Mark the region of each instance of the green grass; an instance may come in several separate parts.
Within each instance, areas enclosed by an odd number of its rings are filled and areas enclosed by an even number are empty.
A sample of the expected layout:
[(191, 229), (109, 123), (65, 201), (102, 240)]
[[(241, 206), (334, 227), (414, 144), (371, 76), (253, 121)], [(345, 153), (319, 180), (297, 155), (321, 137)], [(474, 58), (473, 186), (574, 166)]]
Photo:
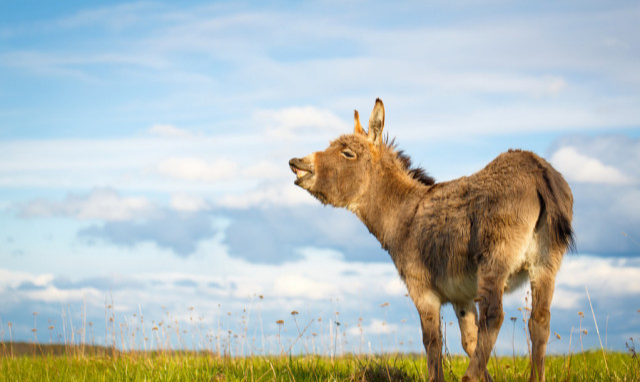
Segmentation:
[[(213, 354), (188, 352), (138, 352), (122, 353), (101, 347), (81, 348), (77, 347), (23, 344), (2, 344), (0, 367), (0, 381), (204, 381), (208, 382), (225, 381), (378, 381), (426, 381), (426, 359), (422, 356), (401, 354), (369, 357), (365, 356), (348, 355), (333, 359), (322, 356), (291, 356), (217, 357)], [(547, 381), (640, 381), (640, 360), (632, 353), (618, 353), (587, 352), (563, 356), (549, 356), (546, 363)], [(526, 381), (529, 373), (528, 359), (524, 357), (493, 357), (489, 364), (489, 370), (496, 381)], [(468, 363), (467, 357), (453, 356), (445, 360), (445, 372), (447, 381), (459, 381)]]

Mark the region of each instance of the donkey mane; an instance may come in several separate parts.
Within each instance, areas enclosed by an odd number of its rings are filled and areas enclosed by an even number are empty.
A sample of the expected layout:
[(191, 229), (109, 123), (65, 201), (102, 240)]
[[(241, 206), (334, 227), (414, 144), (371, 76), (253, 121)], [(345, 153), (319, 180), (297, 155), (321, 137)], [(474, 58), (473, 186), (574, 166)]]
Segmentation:
[(389, 141), (388, 135), (385, 135), (384, 143), (386, 147), (399, 161), (409, 176), (413, 179), (425, 185), (430, 186), (435, 184), (435, 179), (428, 174), (423, 168), (419, 167), (413, 167), (412, 160), (410, 156), (406, 154), (403, 150), (399, 150), (396, 143), (394, 138)]

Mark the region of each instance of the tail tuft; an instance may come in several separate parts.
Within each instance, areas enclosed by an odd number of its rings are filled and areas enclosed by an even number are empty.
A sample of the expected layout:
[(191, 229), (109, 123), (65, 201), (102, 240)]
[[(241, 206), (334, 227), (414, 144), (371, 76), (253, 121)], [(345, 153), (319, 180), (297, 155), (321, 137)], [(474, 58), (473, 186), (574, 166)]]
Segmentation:
[(576, 251), (575, 237), (571, 222), (570, 220), (563, 216), (559, 216), (554, 223), (553, 227), (555, 232), (555, 242), (565, 248), (570, 252), (575, 253)]
[(550, 235), (555, 246), (572, 252), (576, 252), (575, 236), (572, 228), (573, 196), (570, 188), (568, 184), (559, 172), (554, 169), (549, 163), (540, 158), (540, 163), (542, 172), (538, 186), (538, 191), (547, 215), (549, 229), (551, 230)]

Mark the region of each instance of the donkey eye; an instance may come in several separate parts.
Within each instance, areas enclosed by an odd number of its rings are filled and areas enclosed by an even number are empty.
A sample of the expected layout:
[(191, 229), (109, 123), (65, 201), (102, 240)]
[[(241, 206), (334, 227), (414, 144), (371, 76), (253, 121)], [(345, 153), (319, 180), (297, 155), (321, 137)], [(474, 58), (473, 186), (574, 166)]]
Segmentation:
[(350, 150), (348, 149), (346, 149), (341, 152), (341, 153), (343, 156), (349, 159), (353, 159), (356, 158), (356, 154)]

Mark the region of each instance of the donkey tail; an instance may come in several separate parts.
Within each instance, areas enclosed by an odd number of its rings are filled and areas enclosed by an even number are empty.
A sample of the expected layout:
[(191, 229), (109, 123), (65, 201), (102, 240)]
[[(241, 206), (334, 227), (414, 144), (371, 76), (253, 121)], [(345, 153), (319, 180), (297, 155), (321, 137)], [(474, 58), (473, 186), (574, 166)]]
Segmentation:
[(541, 176), (537, 177), (537, 189), (541, 204), (541, 218), (546, 215), (547, 224), (552, 247), (558, 248), (564, 251), (568, 250), (575, 251), (575, 238), (572, 226), (573, 202), (573, 196), (570, 187), (561, 174), (556, 170), (544, 159), (540, 158), (540, 164), (542, 168)]

